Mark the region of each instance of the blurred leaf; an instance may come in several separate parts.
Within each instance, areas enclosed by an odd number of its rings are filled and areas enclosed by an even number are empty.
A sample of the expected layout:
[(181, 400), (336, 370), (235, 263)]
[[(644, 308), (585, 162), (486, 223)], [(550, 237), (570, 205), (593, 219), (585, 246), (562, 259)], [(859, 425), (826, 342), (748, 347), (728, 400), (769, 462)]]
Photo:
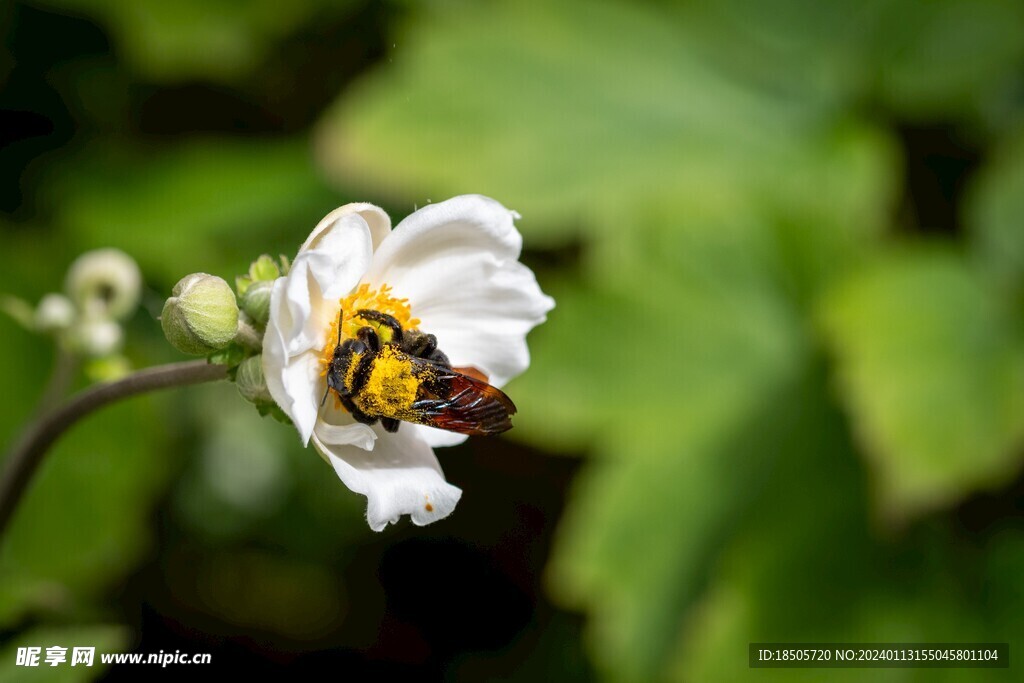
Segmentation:
[[(73, 683), (98, 679), (110, 667), (101, 663), (101, 654), (123, 652), (128, 645), (127, 634), (121, 626), (96, 625), (84, 626), (55, 626), (35, 628), (17, 635), (0, 651), (0, 679), (8, 683), (30, 683), (38, 681), (49, 683)], [(42, 647), (38, 667), (16, 666), (18, 647)], [(94, 647), (95, 651), (92, 667), (81, 664), (71, 666), (73, 647)], [(45, 663), (46, 647), (57, 646), (67, 648), (65, 663), (52, 666)]]
[(933, 117), (973, 112), (988, 107), (998, 91), (1013, 89), (1020, 60), (1024, 58), (1024, 41), (1019, 40), (1024, 27), (1024, 4), (1010, 0), (906, 0), (900, 3), (884, 3), (882, 19), (872, 37), (880, 58), (877, 65), (881, 95), (897, 111), (913, 117)]
[(818, 2), (814, 0), (727, 0), (714, 3), (675, 3), (679, 23), (685, 27), (688, 40), (699, 46), (709, 59), (727, 68), (733, 77), (824, 106), (848, 107), (866, 99), (879, 101), (899, 117), (934, 119), (953, 116), (985, 116), (1000, 97), (1013, 96), (1015, 73), (1024, 54), (1024, 44), (1018, 39), (1024, 24), (1024, 6), (1011, 0), (882, 0)]
[[(542, 444), (551, 452), (578, 452), (592, 445), (615, 420), (647, 408), (647, 403), (635, 407), (631, 402), (636, 396), (623, 394), (632, 383), (623, 364), (630, 350), (607, 335), (607, 316), (610, 311), (616, 312), (616, 327), (626, 330), (642, 329), (644, 321), (631, 307), (631, 300), (585, 289), (578, 281), (544, 283), (545, 291), (556, 300), (556, 308), (548, 315), (548, 321), (530, 333), (529, 342), (533, 351), (530, 370), (514, 380), (506, 389), (515, 400), (519, 410), (511, 436)], [(663, 397), (664, 392), (658, 391), (657, 398)]]
[(798, 383), (758, 394), (759, 404), (723, 406), (718, 414), (709, 414), (705, 405), (697, 402), (692, 407), (703, 410), (698, 421), (684, 422), (687, 405), (672, 413), (659, 430), (634, 429), (601, 446), (608, 452), (578, 479), (570, 510), (560, 530), (550, 577), (552, 593), (575, 608), (584, 607), (592, 615), (588, 631), (591, 655), (611, 680), (656, 680), (673, 650), (683, 621), (711, 574), (722, 547), (760, 494), (762, 480), (796, 449), (833, 448), (827, 436), (819, 437), (813, 411), (793, 410), (804, 394)]
[(102, 146), (72, 162), (50, 186), (60, 224), (66, 228), (83, 250), (98, 245), (121, 247), (136, 259), (148, 277), (173, 282), (189, 272), (216, 272), (228, 256), (244, 250), (246, 265), (266, 246), (260, 239), (288, 233), (284, 228), (293, 227), (291, 241), (298, 246), (324, 210), (333, 206), (337, 196), (325, 188), (312, 169), (309, 148), (304, 140), (264, 141), (256, 146), (248, 141), (197, 140), (155, 153), (118, 151)]
[(149, 528), (147, 511), (169, 472), (168, 453), (152, 444), (163, 434), (152, 399), (138, 398), (102, 410), (71, 429), (50, 451), (22, 501), (0, 546), (0, 624), (11, 624), (29, 612), (75, 613), (91, 598), (123, 577), (147, 549)]
[[(554, 289), (560, 298), (549, 323), (536, 332), (537, 362), (515, 388), (524, 410), (522, 426), (541, 443), (559, 428), (581, 436), (593, 429), (589, 444), (600, 460), (581, 475), (561, 529), (551, 570), (551, 590), (560, 600), (590, 613), (590, 650), (599, 666), (618, 680), (648, 680), (663, 666), (686, 606), (696, 598), (709, 564), (756, 485), (759, 474), (775, 455), (765, 431), (784, 421), (774, 411), (768, 420), (764, 412), (778, 402), (777, 395), (799, 375), (805, 349), (798, 322), (776, 279), (779, 253), (773, 235), (755, 223), (686, 223), (676, 218), (666, 230), (622, 240), (594, 259), (594, 290)], [(658, 217), (655, 213), (637, 212), (638, 220)]]
[(310, 0), (283, 3), (270, 0), (179, 0), (173, 2), (142, 0), (126, 3), (115, 0), (40, 0), (54, 8), (82, 12), (100, 20), (112, 32), (115, 42), (136, 69), (150, 79), (170, 81), (200, 77), (222, 81), (228, 81), (248, 74), (272, 53), (278, 41), (323, 8), (331, 7), (332, 3)]
[[(808, 501), (784, 484), (754, 513), (763, 519), (738, 536), (717, 569), (706, 599), (692, 615), (676, 652), (672, 679), (682, 681), (816, 681), (837, 676), (825, 669), (748, 669), (745, 649), (736, 646), (753, 642), (1010, 642), (1012, 652), (1023, 636), (1019, 623), (993, 624), (985, 595), (990, 589), (989, 580), (976, 583), (974, 549), (959, 547), (955, 536), (931, 529), (895, 544), (866, 538), (855, 506), (866, 502), (861, 495), (846, 499), (819, 479), (810, 490), (821, 492)], [(843, 681), (1006, 681), (1007, 670), (907, 669), (845, 669)], [(797, 503), (789, 506), (780, 497), (788, 496)], [(815, 509), (812, 521), (807, 514), (808, 503)], [(846, 520), (839, 516), (845, 507)]]
[(993, 161), (979, 172), (971, 189), (966, 220), (973, 246), (981, 265), (1002, 284), (1024, 285), (1024, 132), (1019, 132), (1007, 141), (995, 144)]
[[(329, 170), (350, 182), (372, 183), (391, 192), (441, 198), (464, 192), (488, 193), (524, 213), (523, 229), (531, 240), (552, 242), (583, 226), (635, 231), (653, 227), (634, 222), (624, 227), (617, 219), (646, 201), (673, 198), (684, 208), (694, 205), (743, 211), (751, 200), (783, 207), (831, 207), (815, 211), (830, 223), (850, 218), (837, 201), (877, 223), (878, 187), (888, 188), (883, 141), (864, 129), (834, 130), (826, 110), (735, 83), (727, 74), (717, 72), (682, 38), (679, 27), (639, 5), (506, 3), (460, 4), (425, 13), (400, 39), (391, 64), (375, 73), (337, 104), (322, 123), (319, 143)], [(837, 190), (834, 197), (822, 191), (822, 183)]]
[(1007, 313), (981, 280), (951, 253), (905, 251), (894, 254), (857, 274), (821, 302), (821, 317), (826, 337), (836, 356), (844, 399), (855, 417), (857, 431), (877, 479), (879, 502), (886, 513), (904, 517), (955, 501), (971, 491), (1000, 484), (1019, 471), (1020, 459), (1016, 451), (1024, 434), (1024, 378), (1020, 340), (1014, 337)]
[[(647, 240), (609, 250), (616, 255), (596, 256), (591, 286), (567, 279), (548, 288), (558, 302), (547, 323), (532, 333), (533, 366), (509, 388), (521, 407), (516, 433), (550, 449), (569, 451), (597, 445), (603, 440), (646, 428), (660, 432), (664, 421), (671, 420), (675, 428), (690, 428), (711, 415), (756, 403), (766, 390), (797, 370), (803, 345), (797, 316), (772, 279), (773, 240), (759, 231), (720, 226), (718, 233), (701, 224), (693, 229), (680, 227), (676, 240), (687, 243), (676, 252), (666, 247), (654, 252)], [(598, 265), (608, 258), (608, 269)]]
[[(1006, 599), (1006, 617), (1020, 608), (1017, 586), (1020, 568), (1019, 532), (1010, 533), (1018, 542), (983, 570), (990, 544), (969, 542), (942, 520), (922, 523), (897, 537), (870, 529), (865, 515), (870, 498), (844, 418), (826, 395), (820, 379), (802, 397), (796, 395), (784, 411), (801, 415), (759, 489), (763, 494), (753, 501), (714, 568), (706, 595), (689, 614), (673, 655), (672, 679), (683, 681), (816, 681), (835, 676), (821, 669), (748, 669), (745, 646), (749, 642), (1010, 642), (1012, 650), (1024, 634), (1016, 617), (997, 623), (990, 618), (995, 604)], [(961, 681), (967, 672), (954, 670), (866, 670), (845, 670), (841, 678), (853, 681)], [(1005, 680), (1006, 671), (973, 671), (970, 680)]]

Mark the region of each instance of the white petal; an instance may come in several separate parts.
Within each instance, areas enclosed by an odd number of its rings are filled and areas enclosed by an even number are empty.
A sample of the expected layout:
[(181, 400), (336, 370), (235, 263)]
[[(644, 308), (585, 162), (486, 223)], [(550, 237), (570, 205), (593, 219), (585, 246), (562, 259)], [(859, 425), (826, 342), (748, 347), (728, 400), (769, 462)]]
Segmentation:
[(311, 249), (299, 251), (287, 277), (284, 292), (291, 317), (290, 328), (285, 335), (289, 354), (294, 355), (312, 348), (322, 348), (327, 323), (322, 312), (328, 310), (336, 312), (336, 301), (354, 288), (368, 268), (373, 254), (370, 228), (360, 214), (350, 213), (337, 219), (322, 232)]
[(313, 440), (317, 448), (326, 453), (337, 474), (349, 489), (368, 497), (367, 520), (372, 530), (381, 531), (389, 523), (396, 523), (402, 515), (410, 515), (414, 524), (421, 526), (444, 518), (452, 512), (462, 493), (460, 489), (446, 482), (432, 450), (415, 432), (402, 425), (397, 434), (386, 433), (378, 424), (373, 427), (377, 437), (372, 451), (349, 445), (327, 446), (314, 433)]
[(435, 204), (427, 205), (405, 218), (376, 248), (373, 265), (366, 278), (374, 282), (380, 282), (379, 276), (383, 274), (394, 275), (407, 268), (414, 268), (432, 252), (465, 251), (489, 251), (500, 259), (517, 259), (521, 250), (522, 240), (513, 223), (513, 218), (519, 216), (493, 199), (479, 195), (463, 195)]
[(324, 232), (340, 219), (350, 215), (358, 215), (364, 220), (369, 229), (373, 247), (376, 248), (380, 243), (391, 231), (391, 222), (389, 217), (383, 210), (376, 206), (368, 203), (350, 203), (336, 209), (320, 221), (300, 248), (299, 253), (315, 248), (318, 244)]
[(437, 336), (439, 345), (455, 366), (473, 366), (486, 374), (493, 385), (501, 386), (528, 366), (529, 356), (525, 338), (530, 329), (544, 321), (555, 302), (542, 293), (531, 270), (517, 261), (522, 240), (512, 221), (516, 215), (494, 200), (478, 196), (463, 196), (423, 208), (402, 221), (382, 243), (364, 280), (391, 285), (398, 295), (409, 299), (414, 316), (421, 320), (420, 328)]
[(262, 357), (264, 374), (270, 392), (275, 401), (292, 420), (298, 430), (304, 445), (308, 443), (317, 419), (317, 392), (320, 370), (318, 353), (309, 351), (293, 356), (289, 354), (283, 333), (292, 320), (283, 294), (287, 284), (283, 277), (275, 283), (271, 296), (271, 316), (264, 336)]
[(373, 450), (377, 435), (369, 425), (356, 422), (347, 411), (333, 406), (333, 400), (328, 397), (328, 402), (322, 410), (315, 430), (318, 439), (325, 447), (344, 446), (354, 446), (364, 450)]
[(468, 435), (458, 433), (439, 429), (423, 425), (409, 423), (402, 425), (401, 429), (405, 429), (410, 428), (419, 433), (420, 438), (433, 448), (454, 446), (463, 443), (468, 439)]
[(264, 338), (263, 365), (270, 394), (294, 423), (304, 444), (308, 444), (316, 423), (323, 387), (319, 357), (332, 316), (337, 315), (337, 301), (357, 284), (368, 267), (372, 256), (371, 229), (361, 212), (336, 212), (324, 219), (296, 257), (288, 274), (275, 282), (271, 295), (270, 314)]

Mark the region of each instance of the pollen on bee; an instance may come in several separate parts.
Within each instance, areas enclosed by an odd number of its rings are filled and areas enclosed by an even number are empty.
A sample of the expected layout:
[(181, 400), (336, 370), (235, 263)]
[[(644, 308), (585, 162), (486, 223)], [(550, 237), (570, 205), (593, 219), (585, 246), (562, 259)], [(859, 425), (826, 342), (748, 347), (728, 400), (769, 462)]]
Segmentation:
[(407, 357), (392, 346), (384, 346), (374, 359), (371, 371), (365, 383), (363, 390), (357, 398), (357, 405), (370, 414), (387, 415), (396, 415), (410, 407), (415, 400), (419, 386), (419, 381), (412, 371), (412, 367)]

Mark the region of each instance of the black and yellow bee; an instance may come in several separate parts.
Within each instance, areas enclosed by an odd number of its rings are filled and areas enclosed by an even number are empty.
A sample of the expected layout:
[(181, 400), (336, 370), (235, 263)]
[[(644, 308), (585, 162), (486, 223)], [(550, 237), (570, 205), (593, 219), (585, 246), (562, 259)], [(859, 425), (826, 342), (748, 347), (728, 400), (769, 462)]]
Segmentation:
[(335, 391), (342, 405), (359, 422), (372, 425), (379, 420), (386, 431), (396, 432), (402, 420), (469, 435), (487, 435), (500, 433), (512, 428), (510, 417), (517, 411), (511, 399), (471, 368), (453, 368), (445, 354), (439, 349), (434, 335), (403, 328), (393, 316), (369, 309), (359, 309), (354, 317), (368, 323), (358, 329), (356, 337), (341, 341), (341, 314), (339, 314), (338, 342), (327, 370), (327, 388), (324, 399), (331, 390)]

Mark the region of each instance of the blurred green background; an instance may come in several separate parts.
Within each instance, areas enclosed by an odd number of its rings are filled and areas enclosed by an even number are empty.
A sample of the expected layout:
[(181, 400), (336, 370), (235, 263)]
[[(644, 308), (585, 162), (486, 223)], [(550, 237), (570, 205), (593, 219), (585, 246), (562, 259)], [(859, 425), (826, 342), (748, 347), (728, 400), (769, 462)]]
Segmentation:
[[(127, 401), (76, 426), (49, 456), (0, 548), (0, 677), (53, 675), (13, 667), (16, 645), (78, 640), (136, 651), (212, 652), (216, 669), (234, 673), (332, 669), (348, 680), (409, 673), (426, 680), (774, 681), (779, 680), (957, 681), (1018, 679), (1015, 670), (749, 670), (746, 644), (757, 641), (1009, 642), (1015, 659), (1024, 648), (1024, 4), (998, 0), (631, 2), (434, 2), (17, 0), (0, 5), (2, 291), (33, 301), (60, 287), (67, 266), (82, 250), (115, 245), (137, 258), (146, 279), (145, 304), (129, 324), (127, 354), (136, 368), (178, 359), (155, 319), (174, 282), (194, 270), (233, 278), (260, 252), (292, 254), (321, 216), (349, 200), (377, 202), (397, 221), (418, 206), (462, 193), (489, 194), (522, 214), (525, 259), (558, 306), (530, 338), (533, 366), (507, 389), (522, 411), (508, 436), (438, 451), (448, 478), (466, 492), (453, 517), (423, 530), (404, 522), (376, 536), (363, 521), (364, 505), (290, 429), (258, 416), (228, 385), (196, 387)], [(7, 445), (36, 408), (53, 349), (6, 318), (0, 318), (1, 436)], [(63, 680), (134, 680), (135, 668), (58, 670)]]

